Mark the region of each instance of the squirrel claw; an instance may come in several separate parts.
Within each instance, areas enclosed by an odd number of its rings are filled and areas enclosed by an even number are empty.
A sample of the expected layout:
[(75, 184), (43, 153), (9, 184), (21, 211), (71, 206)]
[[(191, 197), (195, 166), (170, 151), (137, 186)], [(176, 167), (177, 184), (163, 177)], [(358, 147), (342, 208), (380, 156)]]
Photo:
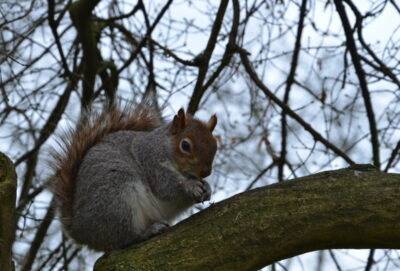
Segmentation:
[(191, 180), (185, 184), (185, 187), (188, 194), (198, 203), (202, 203), (202, 202), (210, 200), (211, 194), (211, 189), (209, 185), (206, 181), (202, 180)]

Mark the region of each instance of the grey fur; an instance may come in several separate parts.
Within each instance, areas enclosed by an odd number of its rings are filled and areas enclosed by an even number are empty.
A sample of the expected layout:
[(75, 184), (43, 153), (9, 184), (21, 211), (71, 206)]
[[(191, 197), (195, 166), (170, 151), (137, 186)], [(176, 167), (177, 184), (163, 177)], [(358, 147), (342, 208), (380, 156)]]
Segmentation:
[(69, 234), (77, 241), (97, 250), (106, 251), (122, 248), (139, 242), (165, 231), (171, 221), (196, 202), (201, 202), (210, 198), (211, 190), (209, 185), (204, 180), (194, 180), (186, 178), (175, 169), (173, 152), (171, 144), (168, 140), (168, 124), (149, 132), (121, 131), (107, 135), (104, 139), (89, 150), (81, 164), (76, 182), (73, 203), (73, 215), (69, 220), (70, 225)]

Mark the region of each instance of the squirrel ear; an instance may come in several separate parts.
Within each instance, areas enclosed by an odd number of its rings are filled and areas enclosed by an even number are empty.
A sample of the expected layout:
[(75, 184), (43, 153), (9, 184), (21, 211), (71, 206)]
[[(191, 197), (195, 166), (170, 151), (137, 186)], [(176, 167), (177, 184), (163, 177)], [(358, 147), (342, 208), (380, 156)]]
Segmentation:
[(211, 133), (214, 129), (217, 123), (217, 117), (214, 113), (214, 115), (210, 117), (210, 119), (207, 124), (208, 129), (209, 127), (209, 129)]
[(180, 132), (185, 128), (185, 124), (186, 120), (185, 113), (182, 107), (178, 112), (177, 115), (174, 116), (171, 126), (171, 132), (172, 134), (176, 134)]

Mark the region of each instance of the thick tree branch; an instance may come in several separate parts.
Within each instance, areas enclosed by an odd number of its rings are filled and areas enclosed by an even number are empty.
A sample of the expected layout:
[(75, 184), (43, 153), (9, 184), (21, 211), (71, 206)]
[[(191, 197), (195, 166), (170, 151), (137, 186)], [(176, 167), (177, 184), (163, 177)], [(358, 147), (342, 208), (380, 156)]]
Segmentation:
[(93, 28), (92, 18), (92, 12), (100, 0), (80, 0), (72, 4), (69, 9), (71, 17), (77, 31), (79, 40), (82, 45), (83, 57), (83, 61), (85, 65), (83, 73), (84, 77), (82, 80), (82, 108), (87, 109), (93, 100), (94, 92), (94, 85), (98, 67), (98, 62), (97, 52), (98, 52), (95, 32)]
[(116, 271), (129, 270), (255, 270), (280, 260), (314, 250), (338, 248), (400, 248), (400, 233), (399, 229), (400, 217), (400, 175), (383, 173), (368, 165), (354, 165), (349, 168), (321, 173), (256, 189), (240, 194), (216, 204), (171, 228), (168, 232), (128, 250), (116, 251), (100, 258), (95, 265), (95, 270), (112, 270)]
[(0, 265), (3, 271), (9, 271), (14, 270), (12, 262), (12, 256), (11, 251), (14, 238), (15, 228), (15, 211), (16, 193), (17, 179), (15, 169), (13, 164), (9, 158), (2, 153), (0, 153)]

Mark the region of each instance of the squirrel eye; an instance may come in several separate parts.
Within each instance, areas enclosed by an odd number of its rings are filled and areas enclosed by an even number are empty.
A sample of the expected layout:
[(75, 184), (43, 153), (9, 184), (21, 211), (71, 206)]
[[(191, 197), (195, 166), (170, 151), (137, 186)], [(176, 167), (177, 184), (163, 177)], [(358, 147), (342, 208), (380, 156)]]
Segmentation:
[(185, 152), (190, 152), (191, 150), (191, 145), (189, 141), (184, 139), (181, 142), (181, 146), (180, 144), (181, 150), (183, 150)]

